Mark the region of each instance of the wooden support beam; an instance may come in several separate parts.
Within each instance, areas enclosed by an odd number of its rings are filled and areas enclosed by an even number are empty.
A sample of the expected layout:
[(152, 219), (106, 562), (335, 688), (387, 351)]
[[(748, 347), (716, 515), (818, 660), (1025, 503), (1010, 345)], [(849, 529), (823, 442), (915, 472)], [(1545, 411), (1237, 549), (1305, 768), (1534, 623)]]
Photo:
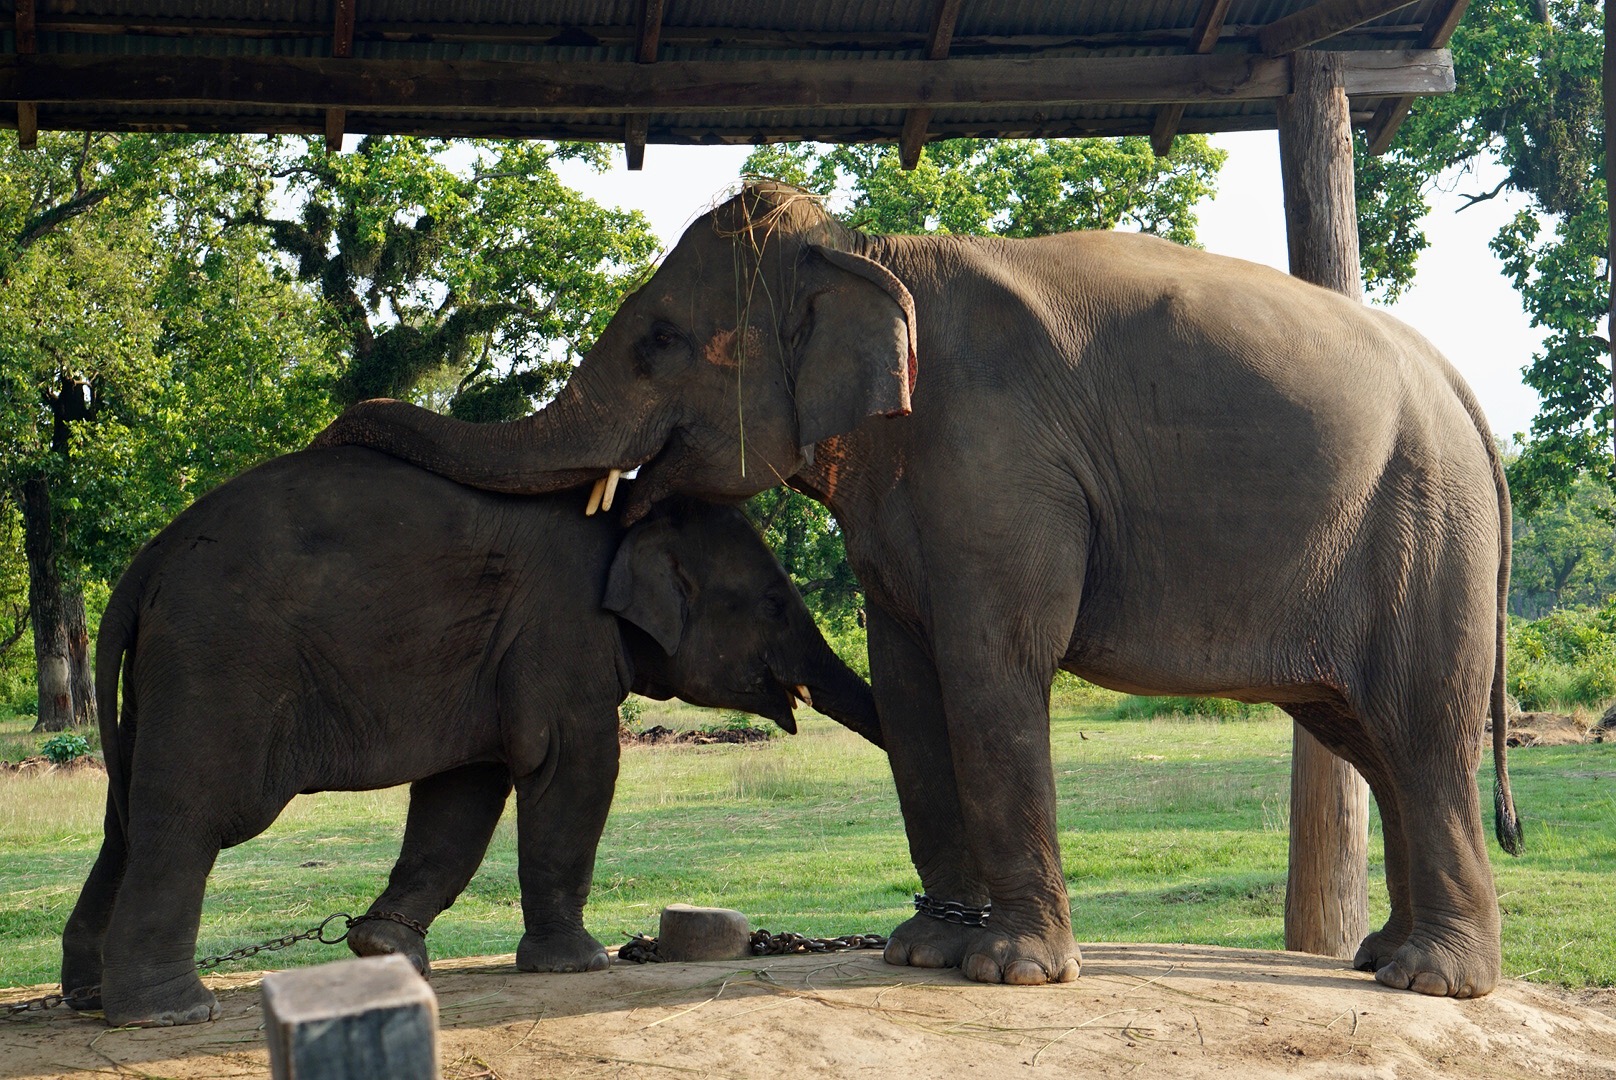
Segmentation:
[[(1350, 959), (1368, 932), (1367, 891), (1368, 788), (1352, 767), (1321, 745), (1298, 724), (1294, 726), (1290, 821), (1290, 859), (1285, 912), (1286, 949)], [(1357, 299), (1361, 298), (1359, 250), (1350, 120), (1340, 53), (1309, 51), (1295, 54), (1295, 92), (1279, 101), (1280, 151), (1291, 274)]]
[[(1211, 51), (1222, 30), (1231, 0), (1202, 0), (1190, 41), (1190, 53), (1205, 54)], [(1153, 153), (1159, 157), (1168, 156), (1185, 112), (1185, 103), (1173, 103), (1164, 106), (1158, 111), (1151, 135)]]
[(1411, 5), (1417, 0), (1319, 0), (1302, 10), (1271, 23), (1258, 34), (1259, 46), (1267, 56), (1280, 56), (1326, 40), (1360, 25), (1386, 16)]
[[(643, 65), (656, 63), (658, 57), (662, 27), (665, 11), (665, 0), (640, 0), (636, 49), (636, 61)], [(634, 113), (628, 118), (625, 129), (624, 144), (627, 167), (631, 172), (643, 169), (649, 119), (644, 113)]]
[(624, 140), (627, 168), (631, 171), (643, 170), (644, 158), (648, 137), (649, 117), (644, 114), (632, 114), (627, 118)]
[[(1398, 129), (1413, 105), (1414, 97), (1401, 95), (1382, 102), (1365, 131), (1369, 154), (1378, 155), (1388, 149)], [(1447, 6), (1434, 13), (1427, 21), (1418, 40), (1422, 48), (1443, 48), (1450, 39), (1468, 6), (1469, 0), (1449, 0)]]
[[(334, 11), (331, 44), (331, 53), (334, 58), (344, 59), (352, 57), (356, 18), (356, 0), (334, 0)], [(330, 107), (325, 110), (325, 147), (328, 154), (341, 152), (345, 132), (346, 110), (341, 107)]]
[[(46, 56), (0, 57), (0, 101), (32, 101), (84, 108), (98, 105), (227, 107), (237, 105), (319, 109), (341, 107), (353, 114), (366, 109), (488, 114), (536, 112), (570, 116), (810, 109), (900, 109), (953, 106), (1010, 106), (1232, 102), (1275, 99), (1291, 91), (1290, 60), (1231, 54), (1058, 58), (1036, 60), (950, 59), (935, 61), (666, 61), (649, 66), (632, 63), (384, 60), (304, 57), (188, 57), (182, 65), (165, 56), (53, 54)], [(1445, 93), (1453, 88), (1452, 58), (1445, 50), (1342, 53), (1347, 94), (1376, 97)]]
[[(35, 1), (31, 0), (15, 0), (14, 19), (14, 34), (15, 52), (19, 55), (35, 54), (37, 47)], [(37, 103), (30, 101), (17, 101), (16, 106), (18, 144), (21, 149), (34, 149), (37, 145), (38, 124)]]
[[(936, 0), (924, 55), (927, 61), (939, 61), (946, 58), (950, 50), (962, 0)], [(914, 107), (906, 113), (899, 141), (901, 168), (912, 171), (917, 165), (927, 137), (927, 132), (933, 113), (932, 108)]]

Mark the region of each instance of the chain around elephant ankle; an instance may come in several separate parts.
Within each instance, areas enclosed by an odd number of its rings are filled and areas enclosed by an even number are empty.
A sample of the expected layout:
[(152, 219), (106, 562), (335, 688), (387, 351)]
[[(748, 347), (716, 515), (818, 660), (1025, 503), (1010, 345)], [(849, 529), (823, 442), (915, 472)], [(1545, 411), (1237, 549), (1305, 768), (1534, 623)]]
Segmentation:
[(923, 893), (914, 895), (914, 905), (917, 913), (944, 921), (970, 927), (982, 927), (987, 925), (991, 911), (991, 902), (980, 907), (967, 905), (956, 901), (937, 900)]

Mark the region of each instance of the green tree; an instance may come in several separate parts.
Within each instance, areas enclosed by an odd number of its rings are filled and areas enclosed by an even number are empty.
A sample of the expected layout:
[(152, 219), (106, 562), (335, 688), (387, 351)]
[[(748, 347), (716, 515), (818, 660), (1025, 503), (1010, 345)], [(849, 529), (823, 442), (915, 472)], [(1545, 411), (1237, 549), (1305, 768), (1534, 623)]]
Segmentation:
[[(1193, 245), (1196, 204), (1213, 193), (1216, 176), (1226, 155), (1201, 136), (1182, 136), (1165, 159), (1156, 157), (1145, 138), (1057, 140), (945, 140), (928, 145), (916, 169), (903, 171), (895, 148), (869, 145), (778, 144), (761, 147), (748, 157), (742, 172), (792, 182), (827, 198), (834, 213), (849, 226), (877, 233), (942, 233), (1026, 237), (1079, 229), (1131, 228)], [(832, 626), (845, 627), (863, 603), (836, 524), (825, 507), (785, 488), (756, 495), (747, 508), (817, 615)]]
[(1534, 324), (1547, 330), (1546, 344), (1522, 373), (1543, 401), (1523, 451), (1510, 468), (1510, 486), (1518, 509), (1527, 514), (1569, 495), (1576, 477), (1587, 473), (1613, 483), (1613, 402), (1608, 340), (1599, 331), (1609, 312), (1609, 267), (1602, 154), (1604, 138), (1600, 83), (1603, 23), (1600, 5), (1592, 0), (1549, 0), (1545, 23), (1537, 5), (1518, 0), (1475, 0), (1452, 41), (1458, 90), (1452, 95), (1421, 99), (1383, 159), (1359, 157), (1358, 192), (1366, 281), (1391, 296), (1411, 281), (1418, 252), (1426, 245), (1416, 223), (1428, 210), (1427, 196), (1440, 175), (1460, 175), (1490, 156), (1506, 171), (1496, 187), (1468, 195), (1474, 203), (1511, 191), (1527, 195), (1529, 203), (1491, 241)]
[[(0, 379), (0, 486), (20, 510), (40, 703), (39, 728), (55, 729), (94, 718), (85, 597), (86, 571), (114, 574), (150, 530), (186, 499), (184, 473), (162, 473), (163, 447), (178, 440), (205, 441), (216, 433), (194, 425), (206, 415), (197, 398), (186, 399), (206, 356), (215, 360), (208, 388), (230, 387), (235, 370), (219, 370), (230, 353), (253, 346), (224, 336), (237, 328), (227, 319), (194, 330), (190, 349), (177, 329), (186, 315), (175, 285), (187, 264), (205, 264), (238, 283), (271, 274), (261, 234), (257, 250), (225, 242), (217, 233), (217, 208), (248, 204), (261, 185), (261, 141), (138, 136), (48, 137), (31, 153), (5, 146), (0, 195)], [(297, 361), (298, 349), (286, 349), (299, 323), (275, 322), (276, 337), (256, 344)]]
[(1515, 522), (1510, 605), (1512, 613), (1534, 620), (1559, 607), (1605, 606), (1616, 592), (1616, 495), (1592, 477), (1584, 476), (1576, 480), (1568, 497), (1556, 504), (1540, 506), (1532, 515), (1518, 517)]
[(1155, 157), (1146, 138), (1055, 140), (948, 140), (929, 144), (915, 170), (904, 171), (894, 148), (870, 145), (777, 144), (760, 148), (747, 158), (743, 171), (789, 181), (828, 197), (839, 196), (837, 213), (848, 225), (878, 233), (946, 233), (1026, 237), (1079, 229), (1134, 228), (1183, 243), (1194, 243), (1194, 205), (1213, 192), (1216, 174), (1226, 155), (1200, 135), (1178, 138), (1169, 157)]
[[(283, 185), (239, 221), (266, 228), (274, 243), (294, 261), (295, 275), (317, 287), (344, 360), (332, 392), (340, 405), (370, 397), (421, 398), (469, 421), (507, 420), (529, 412), (560, 388), (572, 364), (602, 327), (628, 284), (640, 275), (659, 247), (642, 215), (602, 207), (560, 183), (551, 166), (562, 159), (582, 158), (604, 168), (610, 152), (599, 146), (476, 142), (368, 137), (351, 154), (329, 154), (314, 140), (284, 143), (273, 174)], [(277, 202), (290, 205), (291, 215), (275, 209)]]

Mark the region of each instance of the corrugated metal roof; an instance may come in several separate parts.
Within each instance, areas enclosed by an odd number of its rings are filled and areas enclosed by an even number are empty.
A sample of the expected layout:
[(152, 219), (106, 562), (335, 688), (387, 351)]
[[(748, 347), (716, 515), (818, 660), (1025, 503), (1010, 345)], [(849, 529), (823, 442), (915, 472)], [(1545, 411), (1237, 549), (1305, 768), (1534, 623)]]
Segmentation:
[[(620, 140), (631, 115), (643, 118), (650, 142), (763, 141), (790, 137), (897, 141), (909, 110), (870, 106), (833, 79), (816, 88), (817, 99), (768, 109), (738, 98), (721, 110), (663, 109), (634, 93), (651, 68), (635, 64), (643, 0), (564, 0), (540, 5), (516, 0), (359, 0), (350, 59), (333, 59), (336, 0), (34, 0), (34, 55), (18, 57), (17, 0), (0, 0), (0, 89), (0, 126), (17, 126), (11, 106), (53, 68), (81, 73), (82, 92), (38, 96), (39, 127), (169, 127), (186, 130), (327, 130), (328, 109), (306, 99), (283, 100), (266, 84), (261, 101), (233, 82), (230, 103), (218, 103), (217, 83), (230, 72), (184, 60), (301, 60), (347, 74), (379, 63), (374, 99), (323, 103), (347, 109), (346, 129)], [(763, 60), (810, 84), (817, 64), (849, 59), (898, 80), (914, 78), (924, 51), (941, 0), (664, 0), (657, 63), (721, 83), (726, 64)], [(1058, 58), (1184, 55), (1203, 0), (1093, 0), (1058, 4), (1038, 0), (962, 0), (945, 63), (1015, 59), (1031, 64)], [(422, 86), (443, 84), (465, 61), (511, 65), (511, 78), (542, 86), (548, 72), (596, 70), (609, 74), (622, 98), (621, 111), (570, 113), (538, 107), (424, 107)], [(1009, 104), (938, 99), (927, 130), (934, 134), (993, 132), (1064, 134), (1151, 132), (1159, 105), (1121, 102), (1075, 104), (1052, 92), (1051, 101)], [(1421, 0), (1330, 39), (1324, 47), (1355, 52), (1397, 50), (1432, 44), (1427, 33), (1465, 0)], [(1312, 6), (1314, 0), (1230, 0), (1216, 54), (1256, 53), (1260, 29)], [(1209, 100), (1187, 103), (1180, 131), (1273, 125), (1273, 102)], [(1366, 115), (1387, 102), (1370, 96), (1353, 100), (1354, 112)], [(173, 89), (197, 79), (194, 92)]]

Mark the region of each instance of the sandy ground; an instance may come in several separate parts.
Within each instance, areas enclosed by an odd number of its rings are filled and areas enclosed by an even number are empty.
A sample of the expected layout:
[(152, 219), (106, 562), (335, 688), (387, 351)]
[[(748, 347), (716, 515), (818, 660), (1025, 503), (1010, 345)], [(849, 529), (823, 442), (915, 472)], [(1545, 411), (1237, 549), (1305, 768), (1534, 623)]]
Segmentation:
[[(580, 975), (522, 975), (506, 956), (442, 962), (433, 977), (440, 1004), (441, 1059), (447, 1080), (517, 1080), (535, 1077), (982, 1077), (1056, 1075), (1171, 1080), (1216, 1076), (1253, 1080), (1272, 1077), (1616, 1077), (1616, 991), (1562, 994), (1514, 981), (1479, 1001), (1453, 1001), (1391, 991), (1331, 960), (1286, 953), (1136, 944), (1086, 946), (1083, 978), (1064, 987), (1012, 988), (969, 984), (956, 973), (889, 968), (872, 952), (703, 964), (617, 965), (605, 972)], [(97, 1019), (59, 1011), (0, 1021), (0, 1077), (242, 1077), (267, 1075), (256, 973), (212, 977), (226, 1013), (217, 1023), (177, 1029), (109, 1030)], [(49, 988), (0, 990), (0, 1001), (21, 999)]]

